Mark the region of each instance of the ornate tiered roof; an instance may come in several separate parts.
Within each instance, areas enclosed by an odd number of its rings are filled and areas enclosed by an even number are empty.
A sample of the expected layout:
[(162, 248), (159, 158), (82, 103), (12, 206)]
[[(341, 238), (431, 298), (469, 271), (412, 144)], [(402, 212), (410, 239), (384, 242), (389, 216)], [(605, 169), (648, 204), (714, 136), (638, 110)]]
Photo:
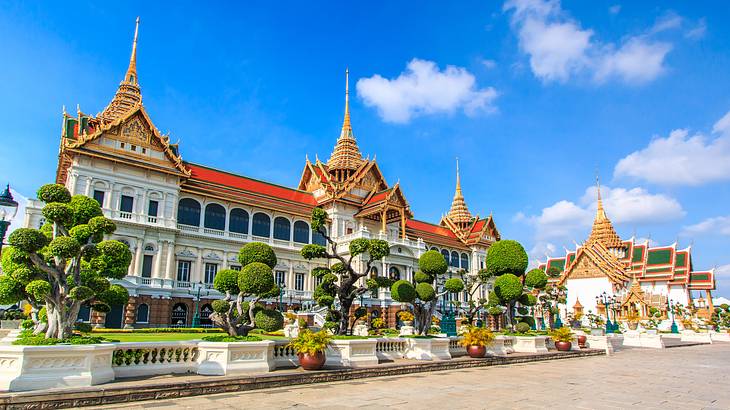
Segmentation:
[(600, 183), (597, 179), (597, 209), (591, 233), (587, 241), (588, 244), (599, 242), (609, 249), (615, 248), (619, 248), (623, 246), (623, 242), (615, 230), (603, 207), (600, 189)]
[(124, 78), (120, 84), (114, 97), (98, 118), (105, 122), (111, 122), (124, 115), (136, 106), (142, 104), (142, 96), (138, 81), (136, 65), (137, 39), (138, 39), (139, 17), (137, 17), (136, 22), (132, 51), (128, 68)]
[(472, 216), (468, 209), (461, 189), (459, 168), (458, 157), (456, 163), (456, 185), (455, 192), (450, 209), (447, 216), (451, 221), (457, 224), (467, 224), (472, 221)]
[(346, 87), (345, 110), (344, 118), (340, 136), (327, 163), (328, 170), (342, 180), (349, 176), (350, 172), (359, 168), (364, 161), (354, 136), (350, 120), (349, 105), (349, 68), (346, 72)]

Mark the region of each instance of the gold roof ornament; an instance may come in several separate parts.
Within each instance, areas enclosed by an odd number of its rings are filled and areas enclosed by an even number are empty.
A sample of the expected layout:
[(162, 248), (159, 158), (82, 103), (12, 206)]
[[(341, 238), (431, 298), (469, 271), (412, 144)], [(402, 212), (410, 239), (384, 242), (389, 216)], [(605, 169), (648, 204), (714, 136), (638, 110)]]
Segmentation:
[(141, 103), (142, 99), (141, 92), (138, 81), (136, 66), (136, 60), (138, 31), (140, 20), (138, 16), (136, 22), (135, 31), (131, 55), (129, 65), (123, 80), (119, 85), (118, 89), (113, 99), (99, 116), (102, 121), (107, 122), (112, 121), (122, 116)]
[(335, 175), (337, 180), (341, 182), (347, 179), (355, 170), (359, 168), (364, 160), (358, 146), (354, 136), (350, 120), (349, 103), (349, 68), (346, 72), (346, 88), (345, 111), (341, 134), (327, 163), (329, 172)]
[(472, 220), (472, 216), (469, 211), (462, 193), (460, 182), (459, 163), (457, 157), (456, 162), (456, 187), (454, 196), (451, 207), (447, 215), (447, 216), (454, 224), (467, 224)]
[(620, 248), (624, 247), (623, 242), (615, 230), (610, 220), (607, 216), (603, 206), (600, 188), (600, 181), (597, 176), (596, 180), (597, 184), (597, 209), (591, 232), (587, 241), (589, 245), (596, 242), (599, 242), (609, 249), (614, 248)]

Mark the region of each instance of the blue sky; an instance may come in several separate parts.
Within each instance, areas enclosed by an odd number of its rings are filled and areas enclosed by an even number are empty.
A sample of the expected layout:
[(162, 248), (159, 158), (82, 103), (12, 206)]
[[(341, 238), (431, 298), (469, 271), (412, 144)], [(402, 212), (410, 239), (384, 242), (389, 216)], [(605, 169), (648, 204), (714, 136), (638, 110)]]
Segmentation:
[(587, 237), (595, 205), (595, 174), (600, 173), (607, 210), (622, 237), (637, 236), (662, 244), (692, 245), (695, 269), (718, 267), (718, 295), (730, 296), (730, 117), (730, 27), (730, 9), (723, 2), (521, 1), (498, 2), (428, 2), (417, 6), (393, 2), (369, 2), (363, 6), (339, 3), (217, 3), (203, 8), (198, 1), (154, 4), (147, 2), (0, 2), (0, 48), (2, 52), (0, 100), (1, 141), (5, 148), (0, 173), (22, 195), (31, 196), (37, 186), (54, 179), (62, 106), (91, 113), (100, 112), (112, 97), (128, 63), (135, 16), (141, 17), (137, 67), (145, 104), (157, 127), (179, 142), (184, 159), (290, 186), (297, 184), (306, 154), (327, 159), (341, 127), (345, 67), (350, 66), (353, 128), (362, 151), (376, 156), (389, 182), (400, 182), (417, 218), (434, 222), (448, 209), (454, 190), (454, 158), (460, 157), (463, 189), (471, 211), (485, 216), (492, 212), (503, 237), (521, 240), (533, 258), (544, 258), (545, 252), (559, 254)]

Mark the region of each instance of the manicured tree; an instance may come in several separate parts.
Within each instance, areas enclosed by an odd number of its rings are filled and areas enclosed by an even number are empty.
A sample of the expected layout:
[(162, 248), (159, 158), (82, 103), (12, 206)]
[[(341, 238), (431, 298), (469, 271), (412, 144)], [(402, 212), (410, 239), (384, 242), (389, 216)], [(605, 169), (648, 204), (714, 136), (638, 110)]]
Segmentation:
[[(392, 299), (402, 303), (412, 304), (414, 316), (414, 328), (417, 335), (426, 335), (431, 326), (433, 314), (439, 298), (448, 293), (460, 292), (465, 288), (462, 280), (458, 278), (445, 279), (444, 275), (448, 268), (445, 258), (438, 251), (432, 250), (424, 253), (419, 259), (419, 270), (414, 275), (414, 283), (404, 280), (400, 280), (394, 283), (391, 288), (391, 295)], [(441, 292), (436, 291), (441, 288)]]
[[(277, 296), (280, 290), (276, 284), (272, 270), (277, 263), (277, 258), (273, 250), (269, 245), (258, 242), (252, 242), (243, 246), (239, 251), (238, 259), (242, 266), (241, 270), (226, 269), (217, 273), (214, 279), (213, 287), (220, 292), (225, 294), (224, 299), (213, 301), (212, 306), (214, 313), (209, 316), (213, 322), (228, 332), (232, 336), (246, 336), (248, 332), (258, 326), (267, 331), (279, 330), (283, 325), (283, 317), (280, 312), (263, 309), (257, 305), (260, 299)], [(243, 301), (247, 297), (253, 298), (249, 301)]]
[(511, 327), (513, 323), (512, 319), (514, 315), (514, 310), (515, 304), (522, 295), (523, 293), (523, 286), (520, 278), (511, 273), (507, 273), (500, 276), (495, 280), (494, 287), (494, 291), (500, 302), (500, 304), (506, 308), (505, 314), (507, 315), (507, 325)]
[[(0, 303), (14, 303), (25, 299), (34, 309), (33, 319), (36, 323), (35, 334), (45, 332), (46, 337), (64, 339), (70, 336), (82, 305), (87, 305), (97, 311), (108, 312), (111, 305), (127, 303), (128, 294), (125, 288), (119, 285), (111, 285), (108, 279), (121, 279), (126, 275), (132, 256), (127, 246), (116, 240), (103, 240), (105, 234), (111, 234), (116, 228), (114, 223), (103, 216), (100, 206), (96, 200), (80, 195), (72, 196), (64, 186), (56, 184), (46, 184), (37, 191), (38, 198), (46, 204), (42, 211), (47, 222), (41, 229), (19, 228), (8, 237), (10, 247), (3, 250), (3, 273), (0, 277)], [(43, 324), (36, 313), (42, 305), (46, 308), (47, 325)]]
[(561, 285), (547, 285), (538, 298), (543, 315), (548, 311), (548, 316), (547, 327), (552, 328), (555, 321), (555, 315), (559, 314), (559, 304), (563, 304), (566, 303), (566, 287)]
[[(316, 289), (313, 296), (319, 305), (328, 307), (330, 310), (327, 320), (331, 322), (339, 322), (336, 329), (332, 329), (338, 334), (346, 334), (349, 323), (349, 312), (355, 298), (369, 290), (368, 286), (361, 286), (357, 284), (358, 280), (368, 275), (374, 262), (378, 261), (390, 254), (390, 249), (387, 241), (375, 239), (358, 238), (351, 241), (349, 245), (349, 256), (343, 256), (338, 251), (337, 243), (329, 236), (325, 228), (328, 214), (321, 208), (316, 208), (312, 210), (311, 223), (312, 229), (322, 235), (327, 242), (327, 246), (315, 244), (304, 245), (300, 253), (306, 260), (323, 259), (338, 261), (329, 268), (317, 268), (312, 270), (312, 274), (323, 279), (321, 283)], [(359, 256), (365, 261), (364, 268), (357, 269), (363, 265), (354, 259)], [(333, 310), (335, 298), (339, 301), (339, 310)]]
[(479, 292), (482, 286), (488, 283), (493, 277), (487, 269), (482, 269), (474, 276), (469, 274), (465, 270), (461, 270), (459, 273), (464, 284), (464, 288), (466, 291), (466, 299), (467, 307), (464, 314), (468, 322), (473, 325), (476, 316), (480, 310), (488, 308), (488, 299), (479, 297)]
[(501, 240), (491, 245), (487, 252), (487, 256), (485, 260), (485, 268), (488, 273), (493, 276), (500, 276), (504, 274), (510, 273), (516, 276), (523, 276), (528, 265), (528, 258), (527, 254), (522, 246), (519, 242), (512, 240)]

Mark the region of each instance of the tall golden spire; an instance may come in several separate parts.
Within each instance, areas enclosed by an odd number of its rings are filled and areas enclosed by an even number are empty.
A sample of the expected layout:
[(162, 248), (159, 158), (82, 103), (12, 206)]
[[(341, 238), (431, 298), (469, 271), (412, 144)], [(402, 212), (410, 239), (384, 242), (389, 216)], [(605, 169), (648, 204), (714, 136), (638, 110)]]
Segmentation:
[(346, 69), (346, 76), (345, 111), (341, 133), (330, 157), (327, 163), (330, 173), (333, 174), (338, 181), (345, 181), (351, 174), (355, 170), (362, 164), (363, 158), (353, 134), (350, 118), (349, 105), (349, 69)]
[(137, 16), (131, 55), (129, 65), (124, 78), (120, 84), (116, 93), (113, 99), (100, 115), (100, 118), (105, 121), (112, 121), (124, 115), (138, 104), (141, 104), (142, 97), (137, 75), (136, 62), (138, 31), (140, 20)]
[(615, 230), (610, 220), (607, 216), (603, 206), (601, 194), (599, 176), (596, 177), (597, 197), (597, 209), (591, 233), (588, 239), (588, 243), (600, 242), (601, 243), (608, 248), (618, 248), (623, 247), (623, 242)]
[(460, 181), (459, 163), (457, 157), (456, 162), (456, 188), (451, 207), (447, 215), (451, 221), (457, 224), (467, 224), (471, 221), (472, 217), (469, 211), (462, 193)]

